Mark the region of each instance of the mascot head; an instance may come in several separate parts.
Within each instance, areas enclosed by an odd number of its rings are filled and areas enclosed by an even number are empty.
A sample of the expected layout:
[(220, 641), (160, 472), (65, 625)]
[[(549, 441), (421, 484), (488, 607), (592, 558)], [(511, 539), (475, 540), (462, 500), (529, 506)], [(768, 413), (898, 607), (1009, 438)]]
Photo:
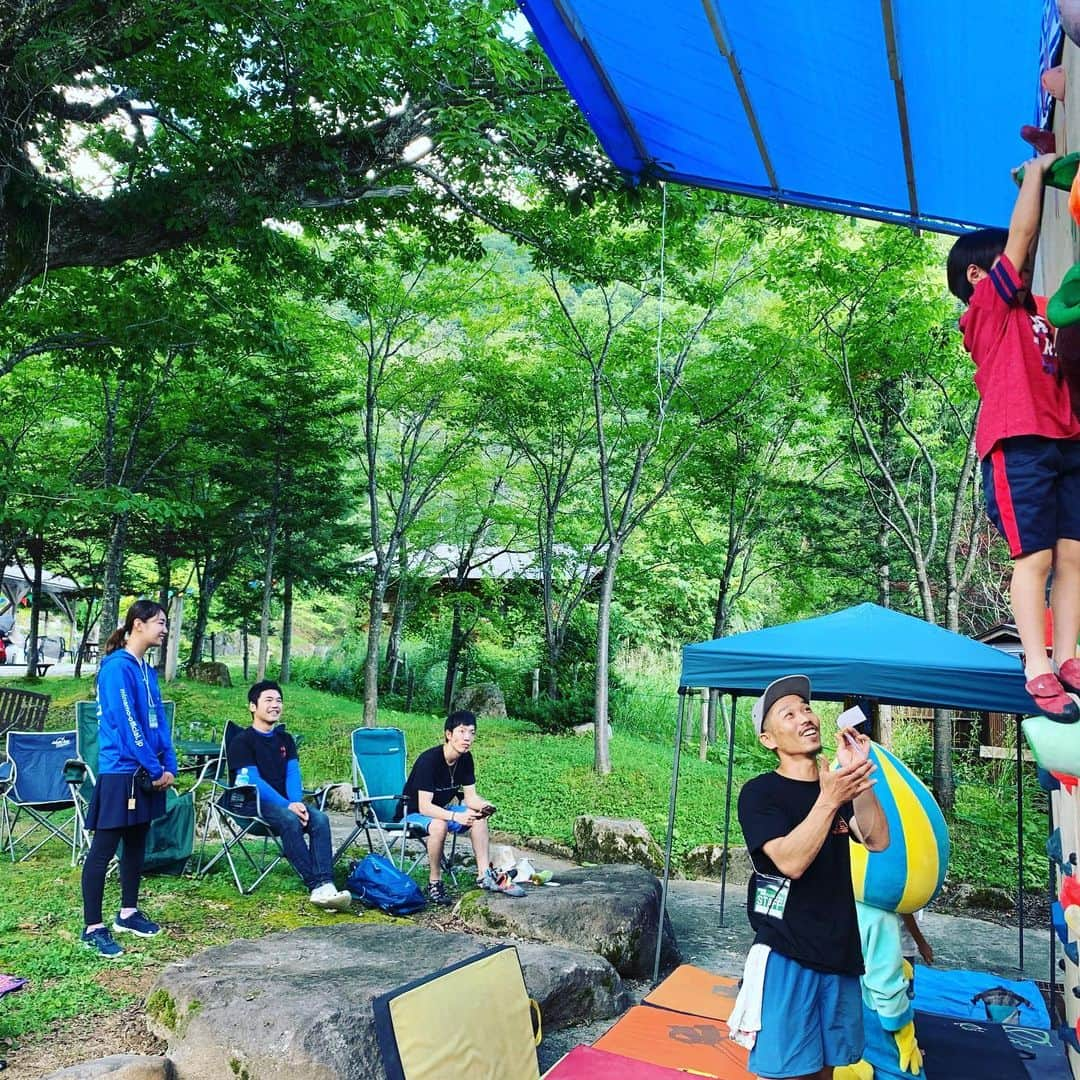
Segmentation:
[(887, 911), (911, 913), (927, 905), (939, 891), (946, 875), (950, 846), (945, 818), (929, 790), (899, 759), (878, 744), (872, 743), (869, 757), (877, 766), (875, 792), (887, 818), (890, 838), (889, 846), (881, 852), (870, 852), (860, 844), (851, 842), (851, 862), (855, 900)]

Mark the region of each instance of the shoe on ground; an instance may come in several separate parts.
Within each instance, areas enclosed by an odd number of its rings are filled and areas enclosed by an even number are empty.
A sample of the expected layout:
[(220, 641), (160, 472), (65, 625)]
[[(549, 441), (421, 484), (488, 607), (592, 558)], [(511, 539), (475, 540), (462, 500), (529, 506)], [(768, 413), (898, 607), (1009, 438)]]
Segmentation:
[(114, 921), (112, 928), (114, 932), (131, 933), (140, 937), (152, 937), (158, 935), (161, 931), (161, 927), (146, 917), (141, 911), (137, 910), (123, 919), (118, 913)]
[(1072, 658), (1059, 665), (1058, 678), (1066, 692), (1080, 694), (1080, 660)]
[(353, 899), (351, 893), (347, 891), (339, 891), (331, 881), (319, 886), (312, 890), (309, 898), (312, 904), (326, 910), (343, 912), (351, 909)]
[(478, 881), (479, 886), (487, 891), (499, 892), (512, 897), (521, 897), (525, 895), (525, 890), (514, 882), (506, 872), (490, 866)]
[(453, 900), (448, 894), (441, 880), (429, 882), (427, 893), (427, 898), (430, 903), (446, 906), (453, 904)]
[[(1060, 723), (1074, 723), (1080, 719), (1080, 709), (1072, 698), (1067, 694), (1058, 677), (1051, 673), (1046, 673), (1026, 682), (1025, 688), (1041, 712), (1050, 719)], [(1065, 668), (1070, 664), (1066, 660)]]
[(116, 959), (123, 956), (124, 951), (114, 940), (109, 930), (102, 926), (92, 931), (83, 930), (80, 939), (84, 946), (97, 952), (100, 957), (107, 959)]

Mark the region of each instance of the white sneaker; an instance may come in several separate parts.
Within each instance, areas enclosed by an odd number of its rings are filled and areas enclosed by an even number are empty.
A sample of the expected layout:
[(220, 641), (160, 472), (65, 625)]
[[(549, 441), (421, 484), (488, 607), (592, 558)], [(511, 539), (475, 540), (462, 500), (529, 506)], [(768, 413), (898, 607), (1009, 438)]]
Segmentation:
[(332, 883), (326, 883), (311, 891), (309, 899), (311, 903), (325, 910), (346, 911), (351, 908), (353, 898), (350, 892), (337, 890)]

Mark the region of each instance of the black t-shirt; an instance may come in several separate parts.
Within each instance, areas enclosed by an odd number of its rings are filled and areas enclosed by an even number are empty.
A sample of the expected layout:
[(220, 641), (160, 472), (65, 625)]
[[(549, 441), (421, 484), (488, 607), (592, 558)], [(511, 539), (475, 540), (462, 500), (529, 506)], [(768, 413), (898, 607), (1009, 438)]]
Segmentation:
[(432, 800), (435, 805), (445, 807), (451, 803), (462, 787), (476, 784), (473, 758), (470, 752), (463, 753), (451, 766), (447, 763), (442, 744), (422, 752), (414, 763), (405, 784), (406, 813), (418, 813), (417, 792), (422, 791), (432, 792)]
[(290, 734), (279, 729), (264, 735), (249, 727), (234, 736), (228, 747), (228, 759), (230, 783), (235, 783), (236, 774), (241, 768), (255, 766), (258, 770), (259, 776), (283, 797), (288, 798), (286, 787), (287, 762), (298, 758), (295, 742)]
[[(747, 904), (748, 918), (756, 932), (755, 943), (762, 943), (813, 970), (860, 976), (864, 971), (851, 876), (848, 824), (854, 812), (850, 802), (839, 809), (831, 832), (813, 862), (799, 879), (792, 880), (782, 918), (754, 912), (755, 880), (750, 881)], [(773, 772), (750, 779), (742, 788), (738, 802), (738, 819), (757, 871), (782, 876), (762, 849), (769, 841), (786, 835), (807, 817), (820, 793), (820, 782), (794, 780)]]

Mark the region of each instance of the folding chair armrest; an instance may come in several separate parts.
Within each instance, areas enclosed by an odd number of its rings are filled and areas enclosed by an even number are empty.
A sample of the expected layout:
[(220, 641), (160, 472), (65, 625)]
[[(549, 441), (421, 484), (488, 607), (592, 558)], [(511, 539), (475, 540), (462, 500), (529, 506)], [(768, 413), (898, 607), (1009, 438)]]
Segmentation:
[(91, 774), (89, 767), (85, 762), (78, 758), (65, 760), (63, 775), (64, 780), (69, 786), (78, 787), (82, 785)]
[(0, 762), (0, 789), (6, 790), (13, 786), (15, 782), (17, 774), (17, 763), (13, 760), (9, 758)]

